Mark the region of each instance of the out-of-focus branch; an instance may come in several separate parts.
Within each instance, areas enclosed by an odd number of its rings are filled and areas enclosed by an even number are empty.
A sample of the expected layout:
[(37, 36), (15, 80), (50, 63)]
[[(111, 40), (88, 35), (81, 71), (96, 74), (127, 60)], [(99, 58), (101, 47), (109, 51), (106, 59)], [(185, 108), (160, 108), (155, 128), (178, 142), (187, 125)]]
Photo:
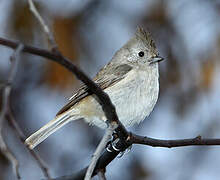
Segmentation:
[[(20, 179), (20, 176), (18, 168), (19, 168), (19, 163), (15, 156), (13, 154), (9, 149), (4, 140), (3, 135), (2, 133), (4, 120), (8, 110), (9, 101), (11, 90), (12, 89), (10, 85), (8, 85), (4, 87), (3, 91), (2, 110), (0, 114), (0, 149), (1, 151), (10, 162), (12, 163), (13, 169), (16, 175), (17, 179)], [(19, 55), (23, 48), (23, 44), (19, 44), (15, 50), (13, 54), (10, 59), (11, 61), (11, 65), (7, 81), (7, 84), (12, 84), (13, 81), (17, 71), (19, 60)]]
[(93, 154), (93, 156), (91, 160), (91, 162), (88, 168), (85, 176), (85, 180), (90, 180), (92, 176), (94, 170), (98, 160), (101, 155), (102, 152), (105, 148), (108, 141), (110, 140), (113, 133), (117, 125), (116, 123), (114, 127), (111, 123), (110, 123), (108, 128), (107, 128), (105, 133), (96, 150)]
[(51, 47), (51, 49), (56, 51), (57, 50), (57, 46), (55, 42), (54, 37), (52, 34), (52, 33), (47, 25), (44, 21), (40, 14), (37, 10), (32, 0), (28, 0), (29, 5), (30, 9), (30, 10), (39, 22), (44, 32), (45, 32), (48, 39), (49, 44)]
[[(16, 76), (17, 69), (19, 61), (19, 53), (23, 50), (24, 46), (23, 44), (18, 44), (18, 45), (14, 53), (11, 57), (11, 66), (9, 74), (9, 77), (6, 83), (4, 83), (3, 98), (3, 106), (0, 121), (1, 121), (0, 130), (3, 126), (2, 121), (4, 118), (7, 118), (10, 124), (15, 130), (15, 132), (18, 136), (22, 143), (24, 143), (25, 139), (25, 137), (22, 131), (15, 120), (12, 112), (11, 111), (10, 101), (10, 96), (12, 88), (12, 84), (15, 76)], [(4, 142), (2, 135), (2, 133), (1, 132), (0, 138), (0, 142), (3, 142), (2, 146), (7, 156), (11, 161), (16, 172), (17, 178), (20, 179), (20, 176), (18, 170), (18, 162), (16, 159), (13, 155), (9, 150)], [(46, 178), (50, 179), (50, 176), (46, 167), (44, 164), (43, 160), (40, 158), (38, 154), (31, 150), (27, 147), (30, 153), (36, 161)]]
[(18, 180), (22, 178), (21, 177), (19, 171), (19, 163), (18, 161), (14, 155), (9, 149), (4, 140), (2, 136), (2, 134), (1, 132), (0, 139), (0, 150), (3, 155), (7, 158), (12, 165), (12, 167), (16, 177)]
[[(15, 131), (15, 132), (17, 136), (24, 145), (25, 140), (25, 136), (23, 132), (20, 128), (18, 124), (15, 119), (11, 110), (11, 108), (9, 108), (7, 113), (6, 116), (7, 119), (9, 123)], [(27, 149), (30, 153), (31, 155), (35, 160), (38, 165), (42, 171), (44, 175), (47, 179), (51, 179), (48, 169), (45, 163), (38, 154), (31, 149), (27, 146), (25, 145)]]

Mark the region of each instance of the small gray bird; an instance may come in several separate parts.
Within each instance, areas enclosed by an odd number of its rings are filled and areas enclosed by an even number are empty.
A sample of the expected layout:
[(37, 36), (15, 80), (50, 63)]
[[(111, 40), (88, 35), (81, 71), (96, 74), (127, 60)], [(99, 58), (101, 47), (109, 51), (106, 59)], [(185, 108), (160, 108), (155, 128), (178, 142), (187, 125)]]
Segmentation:
[[(135, 36), (128, 41), (121, 49), (116, 52), (111, 61), (100, 70), (95, 77), (94, 80), (109, 96), (113, 104), (115, 105), (117, 114), (120, 120), (126, 128), (142, 121), (150, 114), (154, 107), (158, 98), (159, 90), (159, 77), (158, 62), (164, 60), (159, 55), (154, 42), (151, 38), (150, 33), (139, 27), (138, 26)], [(26, 139), (25, 143), (32, 149), (44, 140), (50, 135), (69, 122), (74, 120), (83, 119), (91, 125), (95, 125), (101, 128), (106, 128), (106, 118), (104, 113), (94, 94), (92, 94), (84, 84), (70, 99), (69, 103), (58, 112), (55, 118), (36, 132)]]

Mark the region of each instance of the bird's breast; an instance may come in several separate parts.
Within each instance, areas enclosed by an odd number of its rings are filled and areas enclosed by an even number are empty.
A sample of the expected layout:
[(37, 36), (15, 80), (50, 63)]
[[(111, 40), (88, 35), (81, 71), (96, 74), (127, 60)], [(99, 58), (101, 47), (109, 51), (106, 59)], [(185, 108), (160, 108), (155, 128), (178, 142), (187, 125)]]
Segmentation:
[(112, 101), (116, 108), (116, 111), (120, 120), (126, 127), (131, 126), (135, 123), (139, 123), (145, 119), (145, 117), (149, 115), (155, 105), (158, 98), (159, 89), (158, 76), (155, 72), (152, 77), (152, 73), (150, 76), (147, 72), (137, 72), (133, 71), (125, 78), (121, 81), (115, 85), (108, 89), (106, 89), (107, 94), (109, 95)]

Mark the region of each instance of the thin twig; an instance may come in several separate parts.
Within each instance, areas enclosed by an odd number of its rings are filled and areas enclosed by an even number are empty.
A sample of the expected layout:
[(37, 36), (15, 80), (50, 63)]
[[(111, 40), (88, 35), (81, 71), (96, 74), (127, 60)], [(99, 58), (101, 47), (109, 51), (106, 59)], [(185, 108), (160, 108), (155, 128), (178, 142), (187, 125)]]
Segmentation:
[(25, 136), (21, 129), (20, 128), (14, 117), (12, 112), (10, 108), (9, 108), (7, 113), (7, 117), (9, 124), (13, 127), (15, 131), (17, 136), (21, 142), (25, 145), (27, 149), (31, 155), (35, 160), (41, 170), (46, 178), (50, 180), (51, 178), (50, 174), (49, 173), (48, 169), (45, 163), (38, 154), (31, 149), (26, 145), (24, 143), (25, 141)]
[(92, 157), (90, 164), (88, 168), (85, 176), (85, 180), (90, 180), (92, 176), (93, 172), (98, 160), (101, 155), (101, 154), (105, 148), (108, 142), (111, 138), (111, 136), (116, 128), (117, 126), (118, 125), (114, 123), (110, 123), (107, 129), (106, 130), (104, 135), (102, 139), (96, 149)]
[[(2, 133), (3, 125), (6, 113), (7, 113), (8, 109), (9, 100), (11, 91), (11, 86), (5, 86), (3, 90), (3, 97), (2, 106), (2, 110), (0, 114), (0, 148), (2, 152), (8, 159), (12, 164), (13, 168), (14, 171), (17, 178), (18, 179), (20, 179), (19, 170), (18, 172), (19, 164), (19, 163), (13, 154), (9, 149), (4, 140)], [(19, 60), (19, 55), (23, 48), (23, 44), (19, 44), (16, 48), (12, 56), (11, 57), (11, 65), (8, 77), (8, 80), (7, 80), (9, 84), (13, 84), (12, 83), (15, 77), (17, 71)]]
[(105, 171), (106, 170), (101, 169), (103, 170), (100, 170), (97, 174), (99, 178), (99, 180), (106, 180)]
[(39, 22), (48, 39), (48, 41), (51, 47), (51, 49), (56, 51), (57, 50), (57, 46), (56, 44), (53, 36), (52, 33), (47, 25), (43, 19), (40, 14), (37, 10), (32, 0), (28, 0), (30, 10)]
[(9, 161), (10, 162), (11, 162), (13, 170), (15, 174), (15, 175), (18, 180), (22, 178), (21, 177), (19, 171), (19, 163), (15, 156), (13, 154), (9, 149), (4, 140), (2, 136), (2, 133), (0, 136), (0, 149), (2, 153)]
[(198, 136), (194, 138), (185, 139), (169, 140), (165, 140), (150, 138), (145, 136), (145, 137), (133, 134), (132, 134), (129, 141), (133, 144), (139, 144), (146, 145), (154, 147), (161, 147), (170, 148), (188, 146), (201, 146), (216, 145), (220, 145), (220, 139), (213, 139), (215, 138), (205, 139), (204, 137), (204, 139), (200, 136)]

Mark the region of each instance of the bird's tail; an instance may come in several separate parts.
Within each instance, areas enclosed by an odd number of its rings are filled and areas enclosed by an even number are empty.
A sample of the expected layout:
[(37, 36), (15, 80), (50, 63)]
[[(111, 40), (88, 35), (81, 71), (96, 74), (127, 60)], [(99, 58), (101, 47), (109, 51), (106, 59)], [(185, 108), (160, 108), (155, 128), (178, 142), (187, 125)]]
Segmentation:
[(79, 117), (74, 116), (70, 115), (70, 112), (67, 112), (57, 116), (52, 120), (37, 131), (34, 133), (29, 137), (25, 140), (25, 144), (29, 146), (30, 149), (32, 149), (42, 142), (43, 141), (49, 136), (56, 131), (62, 127), (70, 121), (79, 119)]

